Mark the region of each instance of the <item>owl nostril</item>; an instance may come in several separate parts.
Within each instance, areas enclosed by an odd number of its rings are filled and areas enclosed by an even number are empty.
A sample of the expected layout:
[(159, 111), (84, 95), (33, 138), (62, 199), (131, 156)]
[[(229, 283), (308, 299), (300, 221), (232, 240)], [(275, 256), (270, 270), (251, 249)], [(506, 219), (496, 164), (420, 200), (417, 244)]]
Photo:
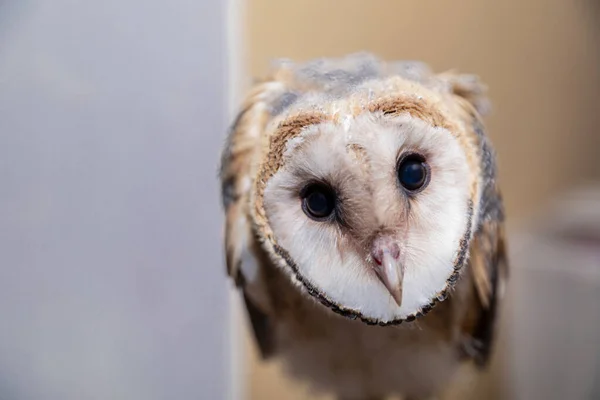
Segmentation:
[(372, 252), (372, 256), (375, 261), (378, 265), (381, 265), (383, 257), (383, 250), (379, 249), (377, 249)]
[(386, 237), (380, 237), (374, 241), (372, 250), (371, 255), (377, 264), (381, 265), (383, 258), (385, 253), (389, 253), (393, 259), (397, 260), (400, 255), (400, 249), (397, 243), (393, 239)]

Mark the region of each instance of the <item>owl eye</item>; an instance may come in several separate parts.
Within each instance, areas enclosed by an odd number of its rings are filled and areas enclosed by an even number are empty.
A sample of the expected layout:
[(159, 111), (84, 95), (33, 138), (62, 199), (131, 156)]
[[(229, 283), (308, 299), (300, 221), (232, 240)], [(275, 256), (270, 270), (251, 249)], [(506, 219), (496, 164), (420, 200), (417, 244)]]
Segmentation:
[(411, 192), (421, 191), (429, 183), (429, 167), (422, 156), (415, 154), (409, 154), (401, 159), (397, 168), (397, 173), (400, 184), (407, 190)]
[(305, 214), (311, 218), (318, 221), (323, 221), (329, 219), (333, 214), (335, 208), (336, 198), (334, 191), (328, 186), (321, 184), (311, 184), (304, 188), (301, 194), (302, 202), (302, 207)]

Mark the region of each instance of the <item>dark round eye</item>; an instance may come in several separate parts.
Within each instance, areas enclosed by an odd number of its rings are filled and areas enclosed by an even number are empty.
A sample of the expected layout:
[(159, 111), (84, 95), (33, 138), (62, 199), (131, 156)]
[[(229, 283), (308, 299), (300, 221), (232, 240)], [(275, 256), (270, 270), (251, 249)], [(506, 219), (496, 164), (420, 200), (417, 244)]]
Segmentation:
[(328, 186), (320, 184), (311, 184), (304, 189), (301, 194), (302, 200), (302, 208), (306, 215), (315, 220), (321, 221), (326, 220), (333, 214), (335, 208), (336, 198), (334, 191)]
[(397, 171), (399, 181), (403, 187), (409, 191), (417, 191), (424, 188), (428, 181), (429, 168), (422, 156), (416, 154), (412, 154), (402, 158), (398, 166)]

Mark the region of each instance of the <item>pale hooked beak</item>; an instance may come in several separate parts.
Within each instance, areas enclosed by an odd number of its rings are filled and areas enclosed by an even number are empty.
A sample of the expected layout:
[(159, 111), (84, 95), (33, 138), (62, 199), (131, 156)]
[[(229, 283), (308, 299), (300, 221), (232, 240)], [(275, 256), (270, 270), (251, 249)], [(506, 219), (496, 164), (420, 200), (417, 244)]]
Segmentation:
[(404, 268), (400, 261), (400, 250), (398, 244), (391, 239), (382, 237), (377, 239), (373, 245), (372, 256), (375, 262), (375, 270), (379, 278), (399, 307), (402, 303), (403, 283)]

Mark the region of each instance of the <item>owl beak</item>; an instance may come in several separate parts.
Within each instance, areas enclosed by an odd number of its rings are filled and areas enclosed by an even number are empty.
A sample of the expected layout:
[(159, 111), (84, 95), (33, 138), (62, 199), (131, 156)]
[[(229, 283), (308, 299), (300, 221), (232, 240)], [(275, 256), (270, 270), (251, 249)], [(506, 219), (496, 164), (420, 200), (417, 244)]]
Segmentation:
[(375, 270), (377, 275), (399, 307), (401, 306), (402, 301), (404, 269), (399, 259), (400, 253), (398, 245), (395, 242), (390, 245), (385, 245), (381, 246), (375, 245), (372, 254), (373, 258), (376, 263)]

